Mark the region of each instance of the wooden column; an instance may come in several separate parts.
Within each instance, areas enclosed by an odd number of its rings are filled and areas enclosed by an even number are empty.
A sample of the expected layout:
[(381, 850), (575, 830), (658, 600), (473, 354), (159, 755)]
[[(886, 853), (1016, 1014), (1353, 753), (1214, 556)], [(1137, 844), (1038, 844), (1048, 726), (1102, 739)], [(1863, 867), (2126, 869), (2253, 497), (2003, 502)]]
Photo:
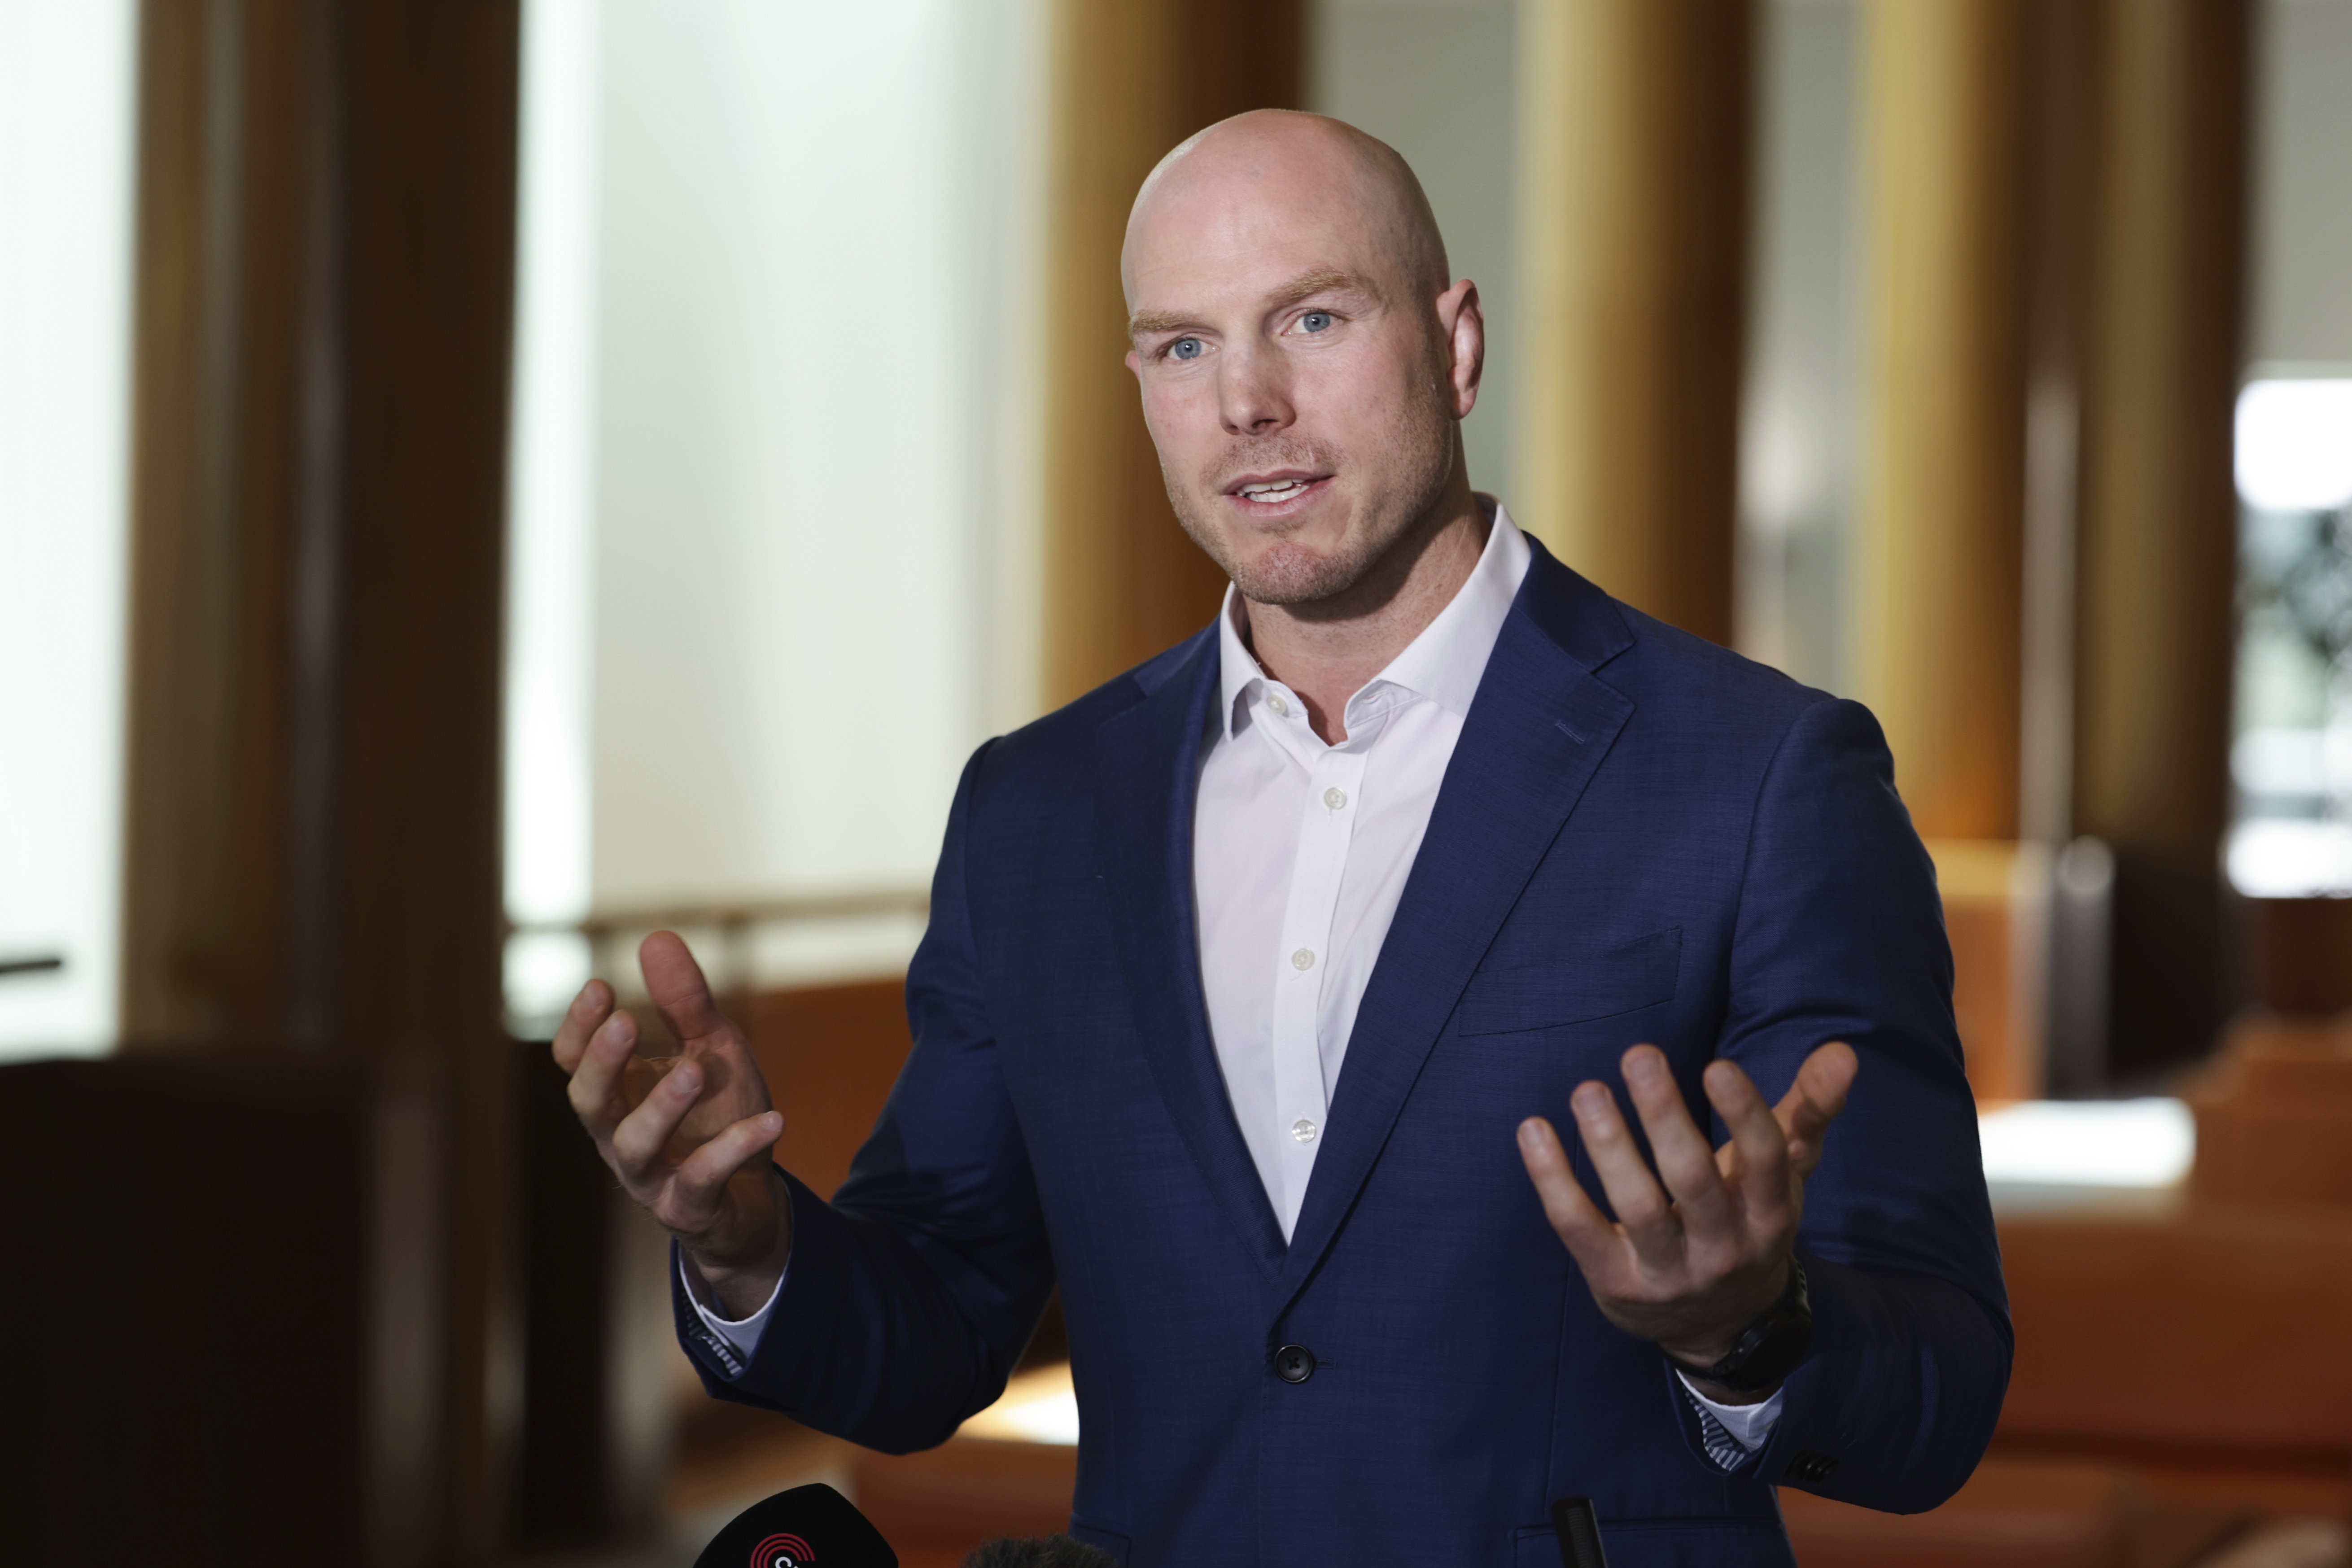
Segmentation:
[[(124, 989), (125, 1051), (200, 1063), (235, 1055), (332, 1072), (365, 1087), (370, 1196), (342, 1220), (368, 1248), (371, 1298), (352, 1309), (368, 1345), (359, 1365), (254, 1367), (252, 1374), (358, 1380), (367, 1561), (475, 1563), (495, 1555), (506, 1499), (502, 1262), (507, 1244), (508, 1055), (500, 1028), (499, 714), (505, 442), (513, 234), (519, 7), (510, 0), (153, 0), (143, 8)], [(290, 1236), (278, 1289), (289, 1311), (343, 1310), (303, 1298), (303, 1238)], [(155, 1419), (183, 1415), (160, 1396)]]
[(1571, 565), (1635, 606), (1718, 643), (1731, 639), (1738, 401), (1745, 311), (1755, 15), (1752, 0), (1531, 0), (1522, 8), (1520, 273), (1525, 323), (1495, 323), (1526, 343), (1515, 513)]
[(1864, 162), (1866, 311), (1863, 495), (1855, 533), (1856, 664), (1862, 694), (1886, 730), (1902, 793), (1920, 833), (1930, 837), (2011, 839), (2019, 832), (2021, 610), (2027, 376), (2027, 258), (2032, 191), (2027, 157), (2034, 93), (2028, 0), (1872, 0), (1864, 12), (1862, 150)]
[(1129, 346), (1118, 260), (1129, 211), (1142, 180), (1167, 152), (1195, 131), (1246, 109), (1303, 105), (1305, 0), (1056, 0), (1050, 164), (1047, 374), (1045, 696), (1050, 706), (1069, 700), (1209, 624), (1227, 579), (1176, 522), (1125, 357)]
[(2077, 830), (2106, 839), (2116, 857), (2112, 1011), (2115, 1067), (2127, 1072), (2189, 1056), (2210, 1046), (2223, 1006), (2219, 858), (2227, 820), (2236, 521), (2231, 450), (2244, 293), (2250, 20), (2247, 0), (2096, 0), (2089, 26), (2091, 213), (2085, 300), (2074, 817)]

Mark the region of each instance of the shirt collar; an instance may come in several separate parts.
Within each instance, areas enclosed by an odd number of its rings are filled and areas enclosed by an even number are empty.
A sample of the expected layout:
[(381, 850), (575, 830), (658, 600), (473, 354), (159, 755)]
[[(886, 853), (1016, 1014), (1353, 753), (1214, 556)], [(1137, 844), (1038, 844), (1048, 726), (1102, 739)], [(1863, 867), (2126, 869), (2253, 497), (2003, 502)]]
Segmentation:
[[(1497, 500), (1482, 493), (1475, 500), (1492, 519), (1489, 538), (1471, 574), (1440, 614), (1356, 696), (1386, 683), (1433, 701), (1456, 715), (1466, 716), (1488, 659), (1531, 561), (1529, 543)], [(1237, 590), (1229, 585), (1219, 618), (1222, 722), (1228, 738), (1234, 732), (1236, 713), (1243, 701), (1254, 701), (1266, 676), (1245, 645), (1240, 628), (1243, 609)]]

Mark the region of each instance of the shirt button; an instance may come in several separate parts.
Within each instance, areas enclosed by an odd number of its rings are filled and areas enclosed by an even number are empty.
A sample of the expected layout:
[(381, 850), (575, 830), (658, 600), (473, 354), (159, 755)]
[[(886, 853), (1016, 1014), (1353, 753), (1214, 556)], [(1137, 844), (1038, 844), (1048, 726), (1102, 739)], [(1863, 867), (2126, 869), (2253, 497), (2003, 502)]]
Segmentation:
[(1315, 953), (1310, 950), (1302, 947), (1291, 955), (1291, 961), (1295, 969), (1303, 972), (1311, 968), (1315, 962)]
[(1267, 706), (1278, 716), (1286, 715), (1288, 708), (1284, 699), (1277, 693), (1269, 693), (1265, 700)]
[(1316, 1366), (1316, 1359), (1312, 1352), (1302, 1346), (1293, 1344), (1283, 1346), (1275, 1352), (1274, 1364), (1276, 1374), (1282, 1381), (1295, 1385), (1305, 1383), (1313, 1375)]
[(1318, 1131), (1316, 1123), (1310, 1120), (1301, 1118), (1293, 1124), (1290, 1131), (1294, 1138), (1302, 1144), (1313, 1142)]
[(1326, 789), (1323, 797), (1324, 802), (1328, 808), (1334, 811), (1343, 809), (1348, 803), (1348, 797), (1345, 792), (1336, 787)]

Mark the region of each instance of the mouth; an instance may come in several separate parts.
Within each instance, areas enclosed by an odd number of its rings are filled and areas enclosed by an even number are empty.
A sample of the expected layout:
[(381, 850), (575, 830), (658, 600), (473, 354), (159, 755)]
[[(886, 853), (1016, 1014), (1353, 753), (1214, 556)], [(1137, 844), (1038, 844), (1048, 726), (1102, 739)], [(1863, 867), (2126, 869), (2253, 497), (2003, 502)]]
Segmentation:
[(1332, 475), (1301, 470), (1286, 470), (1271, 473), (1245, 476), (1227, 485), (1224, 493), (1241, 505), (1245, 513), (1255, 516), (1276, 516), (1290, 510), (1329, 486)]

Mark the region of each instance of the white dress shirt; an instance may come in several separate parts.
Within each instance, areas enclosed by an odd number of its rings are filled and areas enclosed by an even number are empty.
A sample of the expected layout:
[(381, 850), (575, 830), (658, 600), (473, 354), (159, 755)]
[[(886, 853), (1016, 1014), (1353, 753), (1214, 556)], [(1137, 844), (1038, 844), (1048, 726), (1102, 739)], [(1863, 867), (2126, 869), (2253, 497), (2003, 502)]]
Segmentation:
[(1488, 658), (1531, 560), (1527, 540), (1496, 505), (1486, 545), (1463, 588), (1406, 648), (1347, 701), (1342, 720), (1346, 739), (1328, 746), (1316, 734), (1296, 690), (1265, 674), (1245, 644), (1246, 603), (1230, 587), (1220, 616), (1222, 700), (1202, 755), (1194, 826), (1194, 893), (1208, 1020), (1229, 1097), (1286, 1240), (1292, 1234), (1311, 1174), (1356, 1014), (1426, 829), (1437, 795)]
[[(1496, 501), (1478, 498), (1493, 524), (1478, 563), (1453, 600), (1395, 658), (1347, 701), (1342, 721), (1347, 739), (1329, 746), (1315, 733), (1295, 689), (1265, 674), (1245, 644), (1246, 604), (1229, 587), (1219, 620), (1221, 698), (1201, 759), (1195, 809), (1193, 873), (1202, 977), (1213, 1041), (1233, 1109), (1286, 1240), (1292, 1235), (1312, 1173), (1355, 1018), (1483, 674), (1532, 557), (1528, 541)], [(1780, 1410), (1780, 1394), (1758, 1405), (1721, 1406), (1689, 1390), (1711, 1453), (1729, 1468), (1762, 1445)], [(748, 1359), (774, 1302), (740, 1322), (717, 1318), (688, 1288), (708, 1329)]]

